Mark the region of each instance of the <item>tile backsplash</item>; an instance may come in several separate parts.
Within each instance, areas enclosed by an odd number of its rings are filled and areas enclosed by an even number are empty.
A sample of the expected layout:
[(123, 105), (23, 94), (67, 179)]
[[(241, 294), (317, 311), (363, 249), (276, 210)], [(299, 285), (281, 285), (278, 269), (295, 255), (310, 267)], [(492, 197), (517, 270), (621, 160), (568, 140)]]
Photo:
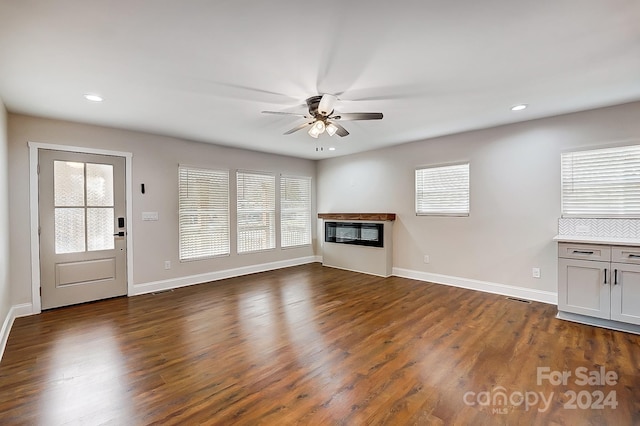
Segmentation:
[(640, 219), (607, 219), (585, 218), (560, 218), (558, 222), (558, 234), (566, 236), (582, 236), (601, 237), (624, 238), (640, 238)]

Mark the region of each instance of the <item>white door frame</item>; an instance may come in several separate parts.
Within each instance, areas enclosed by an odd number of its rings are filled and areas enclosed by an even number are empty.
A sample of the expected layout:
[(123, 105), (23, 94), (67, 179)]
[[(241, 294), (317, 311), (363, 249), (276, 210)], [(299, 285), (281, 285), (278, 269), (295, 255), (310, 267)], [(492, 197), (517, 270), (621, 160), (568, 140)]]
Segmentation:
[(38, 203), (38, 150), (42, 149), (114, 156), (125, 158), (125, 181), (127, 237), (126, 241), (127, 251), (127, 296), (134, 294), (133, 275), (133, 248), (132, 199), (132, 153), (99, 149), (52, 144), (33, 142), (29, 141), (28, 145), (29, 149), (29, 171), (30, 181), (29, 185), (30, 205), (31, 255), (32, 310), (32, 314), (41, 314), (41, 302), (40, 293), (41, 279), (40, 275), (39, 240), (38, 230), (39, 226)]

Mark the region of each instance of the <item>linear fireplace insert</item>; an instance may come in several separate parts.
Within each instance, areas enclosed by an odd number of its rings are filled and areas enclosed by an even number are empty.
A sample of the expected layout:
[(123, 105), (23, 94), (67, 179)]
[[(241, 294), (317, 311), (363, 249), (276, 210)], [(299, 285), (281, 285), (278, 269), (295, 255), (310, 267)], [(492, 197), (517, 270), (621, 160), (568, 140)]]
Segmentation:
[(341, 222), (325, 222), (325, 242), (366, 246), (375, 247), (384, 247), (384, 223)]

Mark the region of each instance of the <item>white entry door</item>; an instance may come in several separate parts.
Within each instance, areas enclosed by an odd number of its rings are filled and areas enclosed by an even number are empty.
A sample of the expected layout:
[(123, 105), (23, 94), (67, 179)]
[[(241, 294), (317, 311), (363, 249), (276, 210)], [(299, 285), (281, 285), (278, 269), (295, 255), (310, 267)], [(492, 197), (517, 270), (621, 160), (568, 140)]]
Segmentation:
[(126, 265), (125, 180), (125, 158), (121, 157), (39, 149), (39, 204), (41, 301), (43, 309), (47, 309), (118, 296), (127, 295)]

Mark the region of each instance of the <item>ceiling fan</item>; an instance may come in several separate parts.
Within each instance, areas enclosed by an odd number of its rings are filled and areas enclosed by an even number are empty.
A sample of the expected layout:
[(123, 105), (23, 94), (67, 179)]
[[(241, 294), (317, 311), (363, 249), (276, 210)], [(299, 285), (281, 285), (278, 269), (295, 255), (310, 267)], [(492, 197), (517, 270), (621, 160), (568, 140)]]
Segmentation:
[(262, 113), (271, 114), (299, 116), (305, 118), (307, 122), (295, 127), (284, 133), (286, 135), (290, 134), (310, 126), (308, 133), (312, 137), (317, 138), (325, 131), (331, 136), (337, 134), (342, 137), (349, 135), (349, 132), (341, 125), (336, 121), (365, 120), (378, 120), (383, 118), (383, 113), (339, 113), (334, 110), (334, 105), (337, 99), (335, 95), (326, 94), (309, 97), (306, 101), (309, 110), (307, 114), (274, 111), (262, 111)]

